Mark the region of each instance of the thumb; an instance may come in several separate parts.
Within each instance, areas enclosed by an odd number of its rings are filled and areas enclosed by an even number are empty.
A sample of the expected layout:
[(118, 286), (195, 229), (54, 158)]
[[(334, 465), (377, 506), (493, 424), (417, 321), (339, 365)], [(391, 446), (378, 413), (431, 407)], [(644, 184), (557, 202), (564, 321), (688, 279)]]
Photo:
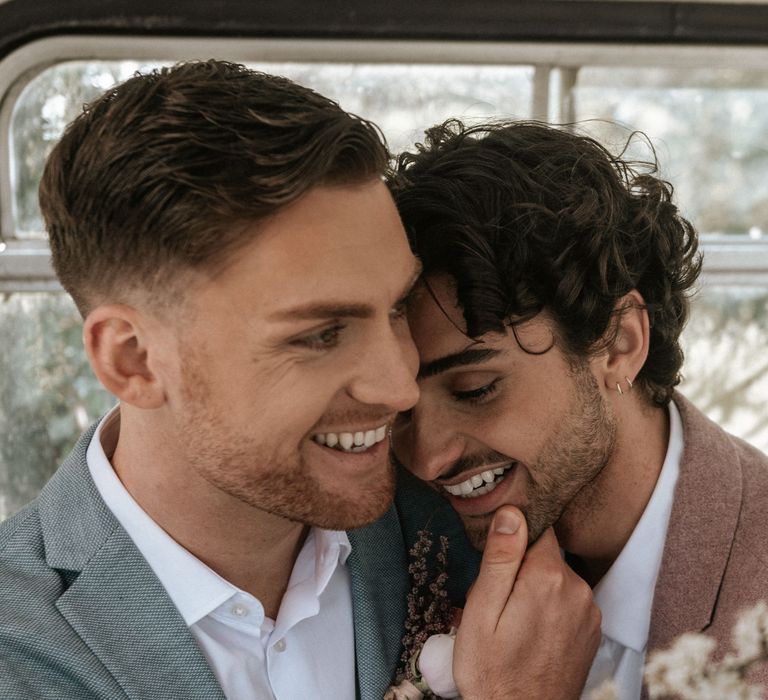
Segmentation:
[(521, 511), (513, 506), (502, 506), (495, 514), (488, 535), (478, 577), (467, 600), (465, 611), (477, 619), (482, 617), (494, 629), (511, 593), (527, 547), (527, 524)]

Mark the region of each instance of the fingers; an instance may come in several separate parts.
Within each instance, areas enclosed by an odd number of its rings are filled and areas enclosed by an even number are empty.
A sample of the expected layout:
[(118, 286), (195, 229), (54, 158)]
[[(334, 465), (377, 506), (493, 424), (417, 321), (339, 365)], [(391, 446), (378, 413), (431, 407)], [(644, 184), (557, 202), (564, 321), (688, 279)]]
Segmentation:
[(534, 543), (528, 546), (521, 569), (520, 574), (527, 572), (539, 572), (543, 570), (559, 569), (564, 565), (560, 547), (553, 529), (550, 527), (542, 533)]
[(527, 540), (527, 525), (522, 512), (512, 506), (504, 506), (495, 513), (487, 538), (479, 574), (465, 605), (465, 614), (469, 613), (480, 624), (493, 631), (502, 613), (513, 588), (520, 567), (526, 552)]
[(457, 686), (465, 700), (507, 700), (511, 698), (546, 698), (550, 700), (573, 700), (581, 695), (600, 637), (600, 613), (594, 603), (591, 588), (563, 562), (554, 532), (550, 528), (526, 551), (527, 529), (521, 513), (514, 508), (505, 507), (497, 512), (497, 517), (503, 511), (519, 517), (521, 525), (514, 531), (514, 524), (506, 534), (499, 530), (500, 521), (494, 520), (488, 538), (479, 576), (469, 597), (457, 635), (453, 659), (453, 671)]
[(559, 545), (553, 528), (549, 527), (540, 535), (538, 539), (528, 550), (528, 556), (533, 555), (537, 557), (561, 560), (562, 558)]

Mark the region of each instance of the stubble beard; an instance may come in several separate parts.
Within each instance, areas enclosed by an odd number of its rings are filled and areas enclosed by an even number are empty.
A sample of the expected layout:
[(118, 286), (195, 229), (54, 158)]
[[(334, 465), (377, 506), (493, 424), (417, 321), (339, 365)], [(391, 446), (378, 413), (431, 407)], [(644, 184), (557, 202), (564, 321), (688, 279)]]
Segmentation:
[[(589, 513), (601, 500), (593, 485), (607, 464), (614, 449), (616, 429), (615, 420), (600, 392), (594, 377), (584, 365), (572, 367), (575, 392), (571, 407), (558, 423), (559, 429), (548, 439), (536, 461), (526, 471), (526, 484), (527, 505), (522, 509), (527, 520), (529, 545), (535, 542), (547, 528), (556, 525), (567, 510), (571, 522), (578, 521), (579, 517), (588, 517)], [(463, 521), (467, 536), (472, 545), (479, 550), (484, 549), (493, 515), (465, 517)]]
[(347, 530), (370, 524), (385, 512), (393, 500), (395, 483), (394, 468), (388, 464), (376, 486), (355, 498), (345, 493), (332, 492), (325, 488), (315, 479), (307, 475), (308, 470), (300, 456), (291, 464), (286, 460), (256, 460), (249, 453), (230, 454), (223, 460), (205, 460), (205, 466), (199, 466), (198, 471), (211, 485), (250, 506), (291, 521), (331, 530)]
[(493, 515), (483, 515), (481, 516), (462, 516), (462, 521), (468, 539), (471, 545), (476, 549), (480, 551), (484, 550)]
[(342, 489), (332, 491), (317, 480), (297, 448), (290, 454), (283, 443), (257, 444), (246, 436), (232, 434), (232, 430), (221, 420), (220, 412), (209, 408), (211, 393), (203, 373), (192, 359), (183, 366), (183, 393), (185, 408), (179, 419), (178, 431), (191, 469), (216, 489), (252, 507), (290, 521), (331, 530), (346, 530), (370, 524), (386, 512), (393, 501), (396, 481), (395, 468), (388, 457), (380, 479), (363, 491), (347, 492)]

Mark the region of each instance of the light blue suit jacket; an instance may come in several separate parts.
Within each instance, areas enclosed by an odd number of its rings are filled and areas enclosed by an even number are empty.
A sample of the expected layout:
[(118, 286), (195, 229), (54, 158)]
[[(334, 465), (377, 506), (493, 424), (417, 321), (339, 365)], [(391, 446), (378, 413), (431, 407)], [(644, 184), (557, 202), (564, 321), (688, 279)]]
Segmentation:
[[(4, 700), (38, 699), (45, 700), (224, 700), (224, 695), (197, 644), (155, 574), (104, 503), (90, 477), (85, 454), (93, 429), (82, 437), (70, 455), (33, 503), (0, 525), (0, 697)], [(465, 588), (474, 575), (477, 557), (466, 542), (458, 520), (440, 498), (408, 477), (403, 477), (395, 505), (377, 522), (349, 533), (353, 549), (348, 561), (352, 587), (358, 694), (359, 700), (380, 700), (392, 680), (399, 660), (408, 589), (407, 550), (417, 538), (416, 531), (428, 522), (434, 534), (446, 533), (452, 541), (451, 593), (455, 603), (460, 605)]]

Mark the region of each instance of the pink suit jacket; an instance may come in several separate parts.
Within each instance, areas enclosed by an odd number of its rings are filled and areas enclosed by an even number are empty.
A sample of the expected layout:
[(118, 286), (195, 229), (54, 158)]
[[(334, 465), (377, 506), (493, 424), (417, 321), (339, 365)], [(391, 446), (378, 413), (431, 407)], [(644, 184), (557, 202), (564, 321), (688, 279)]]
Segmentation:
[[(718, 657), (731, 651), (731, 631), (738, 613), (762, 599), (768, 600), (768, 457), (743, 441), (728, 434), (705, 416), (680, 394), (673, 397), (682, 418), (684, 447), (661, 567), (656, 586), (649, 633), (648, 652), (670, 646), (675, 637), (685, 632), (704, 632), (718, 640)], [(768, 688), (768, 664), (764, 664), (750, 679)]]

